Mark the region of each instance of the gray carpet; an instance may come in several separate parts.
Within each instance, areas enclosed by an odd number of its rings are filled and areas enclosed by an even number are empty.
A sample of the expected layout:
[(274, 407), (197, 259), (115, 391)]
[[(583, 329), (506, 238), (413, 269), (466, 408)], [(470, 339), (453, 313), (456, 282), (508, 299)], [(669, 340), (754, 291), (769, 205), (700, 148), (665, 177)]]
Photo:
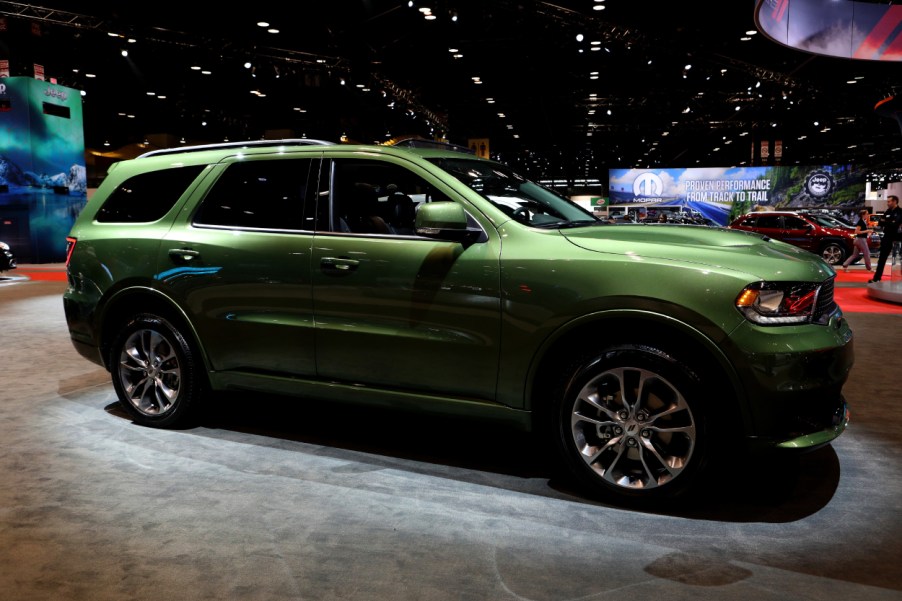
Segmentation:
[(639, 512), (592, 502), (557, 482), (527, 436), (488, 426), (243, 395), (221, 398), (215, 414), (188, 430), (162, 431), (134, 426), (117, 407), (108, 373), (79, 357), (69, 341), (62, 309), (63, 282), (0, 283), (0, 339), (3, 356), (0, 389), (0, 600), (353, 600), (628, 600), (633, 599), (902, 600), (902, 415), (899, 359), (902, 315), (847, 314), (855, 332), (857, 362), (845, 391), (852, 407), (852, 426), (835, 444), (791, 462), (736, 462), (735, 472), (714, 485), (690, 507), (671, 512)]

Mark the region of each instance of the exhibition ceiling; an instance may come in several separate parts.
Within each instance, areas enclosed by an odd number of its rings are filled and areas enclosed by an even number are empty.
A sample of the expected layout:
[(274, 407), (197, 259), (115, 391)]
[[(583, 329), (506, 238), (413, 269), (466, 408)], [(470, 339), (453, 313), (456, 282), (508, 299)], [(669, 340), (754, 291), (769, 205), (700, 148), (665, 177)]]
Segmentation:
[(0, 2), (0, 14), (8, 23), (4, 41), (13, 72), (41, 62), (47, 78), (83, 91), (87, 146), (115, 148), (166, 132), (187, 143), (283, 136), (382, 142), (407, 136), (440, 137), (465, 146), (473, 139), (486, 140), (492, 153), (512, 162), (532, 161), (539, 171), (577, 175), (614, 167), (751, 165), (764, 142), (771, 156), (779, 146), (783, 164), (859, 164), (887, 170), (902, 164), (902, 134), (899, 123), (874, 111), (875, 104), (902, 91), (901, 63), (821, 56), (785, 47), (756, 32), (754, 1), (685, 2), (486, 0), (368, 0), (286, 3), (263, 0), (235, 5), (200, 2), (65, 2), (49, 0), (39, 4)]

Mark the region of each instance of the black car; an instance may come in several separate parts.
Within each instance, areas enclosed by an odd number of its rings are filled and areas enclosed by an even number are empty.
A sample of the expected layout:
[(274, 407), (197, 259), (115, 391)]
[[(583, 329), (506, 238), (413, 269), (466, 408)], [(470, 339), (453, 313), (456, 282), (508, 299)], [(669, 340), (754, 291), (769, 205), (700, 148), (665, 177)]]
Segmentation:
[(8, 244), (0, 241), (0, 272), (8, 270), (15, 269), (17, 265), (15, 257)]

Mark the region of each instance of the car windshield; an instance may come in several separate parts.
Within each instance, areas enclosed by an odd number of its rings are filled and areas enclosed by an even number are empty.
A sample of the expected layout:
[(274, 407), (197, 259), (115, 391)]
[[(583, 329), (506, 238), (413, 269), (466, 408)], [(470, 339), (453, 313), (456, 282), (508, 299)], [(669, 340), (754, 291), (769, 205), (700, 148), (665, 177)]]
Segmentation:
[(430, 160), (491, 202), (497, 207), (518, 221), (534, 227), (565, 227), (580, 226), (603, 223), (590, 212), (572, 201), (541, 185), (524, 178), (501, 164), (466, 158), (436, 158)]
[(822, 226), (835, 228), (842, 229), (847, 229), (851, 227), (850, 225), (839, 220), (831, 216), (821, 214), (823, 215), (811, 215), (812, 219), (813, 219)]

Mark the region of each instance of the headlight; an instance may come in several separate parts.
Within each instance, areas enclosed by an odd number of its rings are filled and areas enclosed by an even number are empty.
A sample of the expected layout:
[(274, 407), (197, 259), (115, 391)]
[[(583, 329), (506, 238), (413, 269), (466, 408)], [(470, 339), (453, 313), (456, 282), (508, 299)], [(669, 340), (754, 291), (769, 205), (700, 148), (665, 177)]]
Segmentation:
[(9, 245), (3, 242), (0, 242), (0, 250), (9, 250)]
[(816, 283), (782, 282), (759, 282), (747, 286), (736, 299), (736, 305), (746, 318), (753, 322), (764, 325), (776, 325), (805, 323), (811, 321), (816, 306), (820, 285)]

